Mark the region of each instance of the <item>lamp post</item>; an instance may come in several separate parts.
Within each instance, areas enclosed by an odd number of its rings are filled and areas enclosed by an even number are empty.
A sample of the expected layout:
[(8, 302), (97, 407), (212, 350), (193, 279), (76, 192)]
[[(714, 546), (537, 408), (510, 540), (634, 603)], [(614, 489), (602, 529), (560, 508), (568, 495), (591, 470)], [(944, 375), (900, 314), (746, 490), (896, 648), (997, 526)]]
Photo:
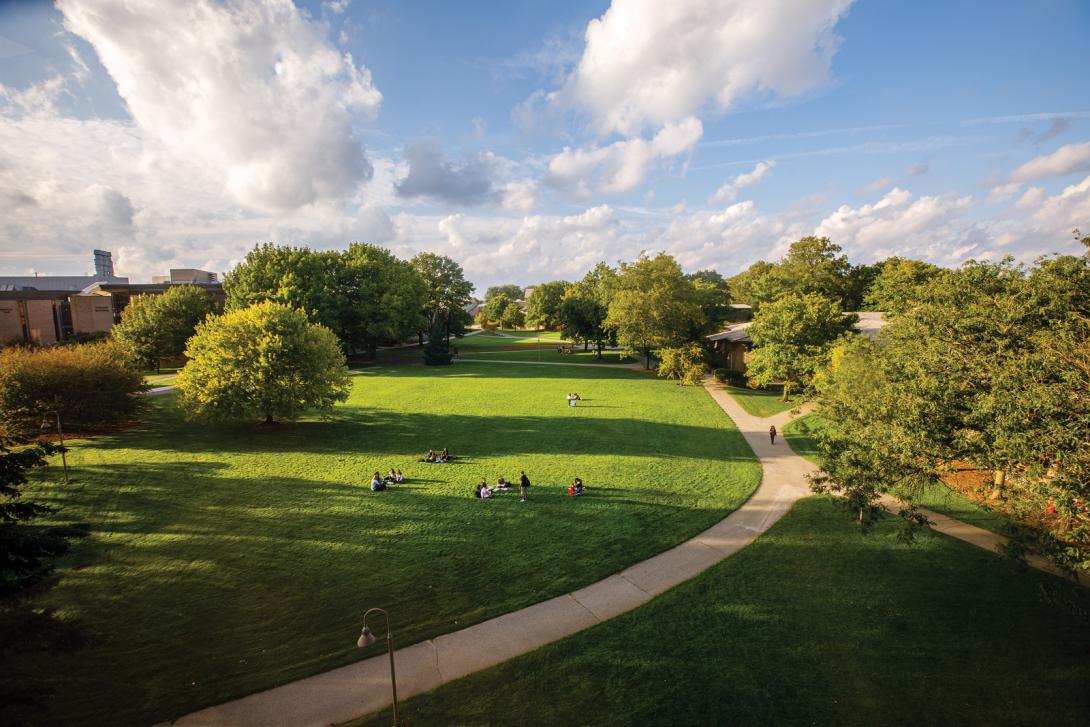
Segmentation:
[(50, 414), (55, 416), (59, 436), (63, 467), (64, 471), (64, 480), (66, 484), (69, 482), (68, 472), (65, 453), (63, 431), (59, 412), (55, 410), (51, 410), (44, 413), (41, 428), (42, 432), (48, 430), (52, 423), (48, 419)]
[(372, 608), (364, 613), (362, 632), (357, 642), (357, 647), (363, 648), (376, 642), (377, 638), (367, 625), (367, 620), (370, 615), (375, 612), (381, 613), (385, 619), (387, 648), (389, 656), (393, 702), (393, 725), (399, 725), (398, 710), (398, 705), (394, 659), (394, 652), (392, 648), (392, 638), (388, 613), (382, 608)]

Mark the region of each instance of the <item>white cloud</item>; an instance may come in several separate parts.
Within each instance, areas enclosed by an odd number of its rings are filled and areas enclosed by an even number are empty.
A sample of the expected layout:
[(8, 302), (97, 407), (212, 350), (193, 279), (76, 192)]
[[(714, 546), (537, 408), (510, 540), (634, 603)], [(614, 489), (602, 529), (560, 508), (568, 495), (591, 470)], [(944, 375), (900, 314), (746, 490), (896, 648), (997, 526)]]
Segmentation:
[(615, 0), (603, 16), (588, 23), (582, 57), (554, 101), (586, 110), (593, 117), (598, 133), (632, 135), (698, 114), (710, 101), (724, 111), (750, 95), (794, 96), (825, 82), (839, 42), (833, 28), (846, 13), (852, 0), (814, 0), (810, 2), (743, 2), (739, 0)]
[(239, 203), (265, 209), (288, 210), (321, 200), (347, 197), (372, 174), (372, 168), (351, 130), (354, 114), (374, 115), (383, 98), (372, 82), (370, 72), (328, 43), (326, 26), (311, 20), (286, 0), (254, 0), (126, 3), (119, 0), (58, 0), (66, 29), (89, 41), (111, 77), (141, 133), (177, 159), (192, 160), (217, 176)]
[(988, 201), (993, 203), (1004, 202), (1012, 198), (1022, 186), (1021, 183), (1010, 183), (1008, 184), (1001, 184), (994, 187), (990, 190), (988, 197)]
[(1090, 170), (1090, 141), (1085, 143), (1065, 145), (1051, 154), (1036, 157), (1019, 167), (1009, 175), (1009, 181), (1013, 183), (1029, 182), (1041, 178), (1053, 176), (1060, 176)]
[(972, 225), (962, 218), (972, 202), (972, 197), (914, 196), (902, 188), (893, 188), (877, 202), (854, 207), (845, 204), (824, 218), (814, 229), (814, 234), (829, 237), (844, 248), (851, 259), (858, 260), (880, 259), (892, 255), (922, 258), (947, 264), (959, 262), (976, 249), (980, 239)]
[(532, 209), (537, 205), (539, 193), (539, 185), (532, 180), (508, 182), (504, 187), (502, 193), (502, 205), (505, 209), (526, 212)]
[(775, 165), (775, 161), (768, 161), (760, 162), (750, 171), (738, 175), (722, 185), (709, 197), (708, 203), (713, 206), (734, 200), (741, 189), (756, 184), (762, 180)]
[(550, 159), (546, 181), (551, 186), (573, 188), (583, 196), (589, 194), (591, 187), (605, 194), (618, 194), (633, 190), (644, 180), (652, 164), (657, 160), (671, 158), (692, 151), (703, 133), (703, 126), (697, 118), (689, 117), (677, 123), (667, 123), (649, 140), (641, 138), (621, 140), (603, 147), (592, 145), (578, 149), (567, 147)]

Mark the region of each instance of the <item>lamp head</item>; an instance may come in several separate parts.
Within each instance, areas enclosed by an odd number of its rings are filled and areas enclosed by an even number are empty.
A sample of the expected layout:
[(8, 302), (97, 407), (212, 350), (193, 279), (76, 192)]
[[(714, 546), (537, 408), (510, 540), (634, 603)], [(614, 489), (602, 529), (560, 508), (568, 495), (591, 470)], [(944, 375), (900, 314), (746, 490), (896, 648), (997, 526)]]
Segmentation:
[(48, 415), (44, 415), (40, 426), (40, 430), (44, 432), (49, 430), (52, 426), (52, 422), (49, 422)]
[(378, 640), (367, 626), (364, 626), (360, 636), (357, 642), (357, 647), (363, 648), (376, 642)]

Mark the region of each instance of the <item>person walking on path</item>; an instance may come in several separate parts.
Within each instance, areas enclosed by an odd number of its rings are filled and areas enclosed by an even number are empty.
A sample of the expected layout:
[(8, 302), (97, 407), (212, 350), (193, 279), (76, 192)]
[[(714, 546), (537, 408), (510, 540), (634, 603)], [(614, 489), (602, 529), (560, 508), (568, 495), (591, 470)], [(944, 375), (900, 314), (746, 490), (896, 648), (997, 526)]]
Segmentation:
[(520, 487), (521, 501), (524, 502), (528, 500), (528, 489), (531, 485), (530, 481), (524, 471), (520, 471)]
[(769, 431), (770, 441), (774, 446), (777, 433), (777, 428), (773, 425), (769, 427)]

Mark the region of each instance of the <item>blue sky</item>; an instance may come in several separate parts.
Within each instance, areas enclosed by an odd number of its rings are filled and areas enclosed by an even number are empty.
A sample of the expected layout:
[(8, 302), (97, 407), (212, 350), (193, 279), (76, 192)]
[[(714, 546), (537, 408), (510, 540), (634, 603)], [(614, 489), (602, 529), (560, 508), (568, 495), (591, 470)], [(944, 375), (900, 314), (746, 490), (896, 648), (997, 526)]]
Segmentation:
[(803, 234), (827, 234), (859, 263), (897, 254), (947, 264), (1011, 254), (1027, 261), (1046, 252), (1075, 252), (1071, 227), (1090, 227), (1090, 49), (1090, 5), (1080, 2), (745, 2), (730, 0), (490, 3), (246, 0), (181, 3), (63, 0), (57, 3), (0, 3), (0, 274), (84, 272), (95, 246), (113, 250), (120, 272), (141, 280), (175, 265), (226, 271), (256, 242), (269, 241), (338, 249), (357, 239), (381, 244), (404, 256), (429, 249), (458, 259), (477, 285), (578, 277), (598, 260), (631, 259), (642, 250), (667, 250), (688, 269), (712, 267), (731, 275), (757, 259), (774, 259)]

